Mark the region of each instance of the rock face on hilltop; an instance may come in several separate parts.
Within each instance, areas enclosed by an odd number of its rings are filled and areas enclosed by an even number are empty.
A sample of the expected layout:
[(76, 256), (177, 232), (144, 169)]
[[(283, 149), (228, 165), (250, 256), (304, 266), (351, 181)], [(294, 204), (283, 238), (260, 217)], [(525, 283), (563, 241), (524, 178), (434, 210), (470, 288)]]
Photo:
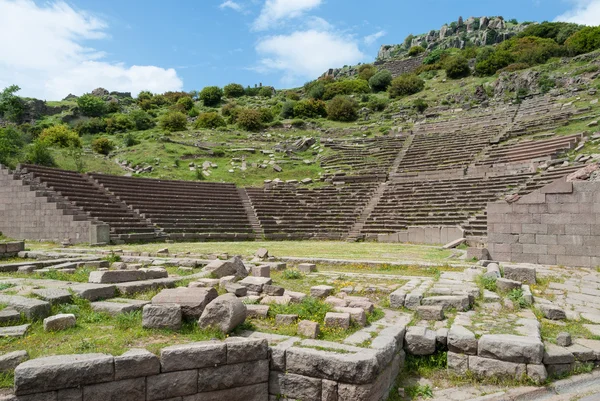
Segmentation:
[(428, 50), (454, 48), (463, 48), (470, 44), (477, 46), (493, 45), (511, 38), (524, 29), (526, 25), (513, 22), (506, 22), (503, 17), (470, 17), (464, 21), (461, 16), (457, 21), (444, 25), (438, 30), (432, 30), (427, 33), (419, 35), (409, 35), (402, 44), (392, 45), (384, 45), (380, 48), (377, 59), (378, 62), (384, 62), (388, 60), (400, 58), (407, 55), (409, 48), (416, 46), (420, 46)]

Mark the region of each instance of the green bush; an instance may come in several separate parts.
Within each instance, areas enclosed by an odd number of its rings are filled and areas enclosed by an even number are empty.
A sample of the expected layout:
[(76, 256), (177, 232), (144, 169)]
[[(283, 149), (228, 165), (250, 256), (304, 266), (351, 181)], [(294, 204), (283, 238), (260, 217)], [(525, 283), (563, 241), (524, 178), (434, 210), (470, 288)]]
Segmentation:
[(179, 98), (176, 103), (178, 107), (179, 108), (183, 110), (181, 111), (190, 111), (194, 106), (194, 101), (189, 96), (185, 96), (180, 98)]
[(198, 108), (196, 107), (194, 107), (188, 111), (187, 115), (191, 118), (198, 117), (200, 114), (200, 112)]
[(185, 98), (190, 98), (190, 100), (192, 96), (188, 93), (181, 91), (168, 91), (162, 94), (162, 96), (166, 101), (166, 102), (170, 104), (174, 104), (178, 103), (180, 99)]
[(22, 134), (16, 129), (10, 126), (4, 128), (0, 128), (0, 164), (9, 165), (9, 159), (13, 158), (19, 154), (21, 149), (24, 145)]
[(393, 80), (389, 88), (389, 94), (391, 98), (396, 98), (411, 95), (419, 92), (424, 89), (425, 83), (423, 79), (414, 74), (403, 74)]
[(333, 99), (335, 96), (342, 95), (369, 93), (371, 92), (368, 82), (360, 79), (353, 79), (349, 80), (338, 81), (325, 85), (325, 91), (322, 99), (328, 100)]
[(274, 120), (274, 116), (272, 110), (269, 108), (259, 108), (258, 110), (261, 116), (261, 122), (265, 124), (272, 122)]
[(295, 102), (290, 100), (283, 103), (282, 108), (280, 114), (281, 117), (285, 119), (293, 118), (294, 116), (294, 110)]
[(412, 56), (410, 57), (416, 56), (424, 52), (425, 52), (426, 49), (421, 46), (414, 46), (410, 48), (408, 52), (408, 56)]
[(516, 62), (516, 57), (509, 51), (501, 49), (497, 50), (486, 48), (481, 51), (476, 60), (475, 73), (480, 76), (485, 76), (494, 75), (497, 71), (510, 65)]
[(229, 83), (231, 84), (226, 85), (223, 89), (224, 96), (228, 98), (237, 98), (245, 95), (245, 91), (243, 86), (239, 84), (233, 83)]
[(321, 100), (312, 99), (308, 99), (297, 102), (294, 106), (293, 111), (294, 117), (299, 118), (316, 118), (323, 117), (327, 116), (327, 107), (325, 103)]
[(355, 100), (350, 98), (346, 96), (338, 96), (329, 102), (327, 109), (327, 115), (330, 120), (347, 122), (354, 121), (358, 118), (358, 113), (359, 105)]
[(25, 162), (33, 164), (51, 167), (55, 165), (53, 157), (47, 144), (40, 140), (36, 140), (35, 142), (28, 147), (25, 158)]
[(135, 125), (129, 116), (130, 115), (121, 114), (119, 113), (105, 119), (106, 125), (106, 132), (111, 134), (116, 133), (121, 133), (129, 131), (134, 129)]
[(195, 128), (216, 129), (214, 128), (222, 127), (227, 125), (224, 119), (216, 112), (207, 112), (205, 113), (201, 113), (198, 117), (195, 123)]
[(371, 96), (373, 97), (368, 101), (367, 106), (371, 110), (380, 112), (384, 110), (385, 110), (388, 104), (388, 100), (387, 99), (379, 98), (375, 96)]
[(80, 121), (75, 125), (74, 129), (80, 136), (87, 135), (93, 135), (106, 132), (107, 126), (106, 122), (101, 118), (91, 118), (86, 120)]
[(358, 67), (358, 77), (363, 80), (368, 81), (378, 72), (377, 68), (374, 65), (370, 64), (363, 64)]
[(272, 97), (273, 93), (273, 88), (269, 86), (263, 86), (265, 87), (261, 87), (258, 92), (258, 96), (266, 98), (268, 98)]
[(257, 86), (253, 87), (247, 86), (245, 89), (245, 95), (250, 97), (254, 97), (257, 96), (260, 89), (261, 88), (255, 87)]
[(471, 72), (468, 61), (463, 57), (457, 56), (459, 57), (453, 57), (445, 62), (445, 71), (448, 78), (452, 79), (456, 79), (463, 78), (469, 76)]
[(223, 94), (222, 89), (216, 86), (211, 86), (203, 88), (199, 94), (199, 98), (205, 106), (210, 107), (218, 106), (221, 101)]
[(231, 117), (236, 115), (239, 110), (239, 108), (237, 104), (232, 102), (233, 103), (228, 103), (224, 105), (221, 109), (221, 114), (225, 117)]
[(368, 82), (369, 82), (369, 85), (374, 92), (379, 92), (387, 90), (391, 83), (393, 78), (391, 72), (387, 70), (382, 70), (373, 75)]
[(499, 51), (510, 51), (514, 56), (516, 62), (522, 63), (526, 63), (532, 66), (538, 64), (545, 63), (549, 58), (560, 56), (564, 54), (563, 48), (553, 40), (534, 37), (526, 37), (522, 38), (513, 38), (499, 45)]
[(91, 146), (93, 151), (100, 154), (107, 155), (114, 149), (114, 144), (108, 138), (102, 137), (93, 140)]
[(236, 122), (240, 128), (249, 131), (257, 131), (261, 129), (263, 125), (261, 112), (255, 109), (241, 109), (237, 114)]
[(140, 143), (139, 142), (132, 133), (128, 133), (124, 136), (123, 140), (124, 146), (127, 147), (131, 147), (136, 145)]
[(72, 131), (65, 125), (56, 125), (43, 130), (39, 137), (40, 141), (49, 146), (56, 146), (64, 148), (71, 147), (81, 147), (82, 145), (81, 139), (76, 132)]
[(93, 117), (99, 117), (106, 113), (106, 104), (103, 99), (93, 95), (89, 94), (84, 94), (77, 99), (77, 104), (80, 111), (83, 115)]
[(174, 111), (170, 111), (160, 117), (159, 123), (159, 127), (162, 129), (170, 132), (181, 131), (185, 130), (187, 127), (187, 119), (186, 115), (180, 112)]
[(130, 118), (134, 125), (137, 130), (145, 130), (153, 128), (155, 124), (154, 118), (146, 112), (142, 110), (133, 110), (129, 115)]
[(509, 72), (513, 72), (518, 71), (529, 68), (529, 64), (525, 63), (513, 63), (497, 71), (498, 73)]
[(23, 115), (25, 111), (25, 105), (22, 99), (14, 94), (19, 91), (20, 91), (20, 87), (16, 85), (11, 85), (3, 90), (0, 94), (0, 114), (4, 119), (14, 123), (20, 123), (22, 119)]
[(287, 91), (285, 94), (286, 98), (291, 100), (294, 101), (299, 101), (300, 99), (300, 97), (296, 92), (292, 91)]
[(325, 86), (323, 82), (319, 81), (315, 81), (315, 84), (313, 85), (307, 90), (306, 95), (311, 98), (316, 99), (322, 99), (324, 95), (325, 91)]
[(427, 102), (426, 102), (422, 99), (417, 99), (413, 101), (413, 106), (419, 113), (423, 113), (429, 106)]
[(529, 25), (523, 31), (516, 36), (519, 37), (524, 37), (533, 36), (542, 38), (551, 39), (561, 45), (571, 36), (583, 28), (583, 26), (578, 24), (561, 22), (548, 22), (546, 21), (541, 23)]
[(600, 48), (600, 27), (585, 27), (568, 38), (565, 43), (566, 47), (571, 54), (576, 55), (590, 52)]
[(448, 49), (435, 49), (426, 56), (423, 60), (423, 64), (428, 65), (433, 65), (441, 61), (450, 53)]

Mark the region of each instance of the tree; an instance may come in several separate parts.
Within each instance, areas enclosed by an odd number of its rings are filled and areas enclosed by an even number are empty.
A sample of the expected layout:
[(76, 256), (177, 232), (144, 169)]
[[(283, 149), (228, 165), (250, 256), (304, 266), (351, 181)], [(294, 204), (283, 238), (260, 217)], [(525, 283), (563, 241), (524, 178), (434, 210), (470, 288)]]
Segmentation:
[(82, 147), (81, 139), (76, 132), (72, 131), (68, 126), (63, 124), (64, 125), (57, 125), (44, 129), (39, 136), (39, 140), (49, 146), (57, 146), (62, 148), (75, 147)]
[(152, 116), (146, 112), (142, 110), (133, 110), (129, 115), (135, 126), (136, 130), (145, 130), (153, 128), (155, 126), (155, 122)]
[(47, 144), (42, 141), (38, 139), (32, 144), (27, 148), (27, 152), (24, 160), (28, 163), (45, 166), (51, 167), (55, 165), (53, 157), (49, 149)]
[(400, 97), (411, 95), (419, 92), (423, 90), (425, 83), (423, 79), (414, 74), (403, 74), (393, 80), (389, 88), (389, 94), (391, 98), (395, 98)]
[(214, 112), (209, 112), (205, 113), (201, 113), (198, 117), (195, 123), (195, 127), (197, 128), (214, 129), (220, 127), (226, 126), (226, 122), (218, 113)]
[(358, 77), (363, 80), (368, 81), (376, 74), (378, 70), (377, 69), (374, 65), (370, 64), (364, 64), (358, 67)]
[(392, 81), (392, 75), (390, 71), (386, 70), (382, 70), (373, 75), (370, 79), (369, 84), (371, 88), (374, 92), (379, 92), (387, 90)]
[(234, 83), (230, 83), (223, 88), (224, 96), (228, 98), (237, 98), (243, 96), (244, 96), (245, 92), (244, 87), (240, 84)]
[(108, 138), (102, 137), (94, 140), (93, 140), (91, 145), (94, 152), (104, 155), (108, 155), (114, 148), (114, 145)]
[(600, 48), (600, 27), (586, 27), (577, 32), (570, 37), (566, 40), (565, 45), (570, 53), (576, 55), (590, 52)]
[(79, 109), (83, 115), (91, 117), (99, 117), (106, 113), (106, 105), (103, 99), (97, 97), (90, 94), (84, 94), (77, 99), (77, 102)]
[(187, 128), (187, 117), (183, 113), (176, 111), (169, 111), (160, 118), (159, 123), (160, 128), (169, 132), (182, 131)]
[(327, 115), (330, 120), (347, 122), (354, 121), (358, 118), (358, 110), (359, 106), (357, 102), (353, 99), (349, 97), (345, 96), (336, 96), (329, 104), (327, 108)]
[(16, 129), (10, 126), (5, 128), (0, 128), (0, 164), (8, 165), (10, 159), (18, 155), (24, 143), (21, 133)]
[(249, 131), (259, 131), (262, 127), (262, 116), (259, 110), (252, 109), (241, 109), (237, 115), (236, 121), (240, 128)]
[(203, 88), (199, 95), (200, 100), (202, 100), (204, 105), (210, 107), (218, 106), (220, 102), (223, 95), (222, 89), (216, 86), (211, 86)]
[(448, 60), (445, 64), (445, 69), (447, 77), (451, 79), (456, 79), (463, 78), (469, 76), (471, 72), (468, 61), (463, 57), (457, 56), (459, 57), (453, 57)]
[(11, 85), (3, 90), (0, 94), (0, 116), (9, 121), (15, 123), (20, 123), (23, 117), (25, 110), (25, 105), (22, 99), (14, 94), (19, 91), (20, 91), (20, 87), (16, 85)]

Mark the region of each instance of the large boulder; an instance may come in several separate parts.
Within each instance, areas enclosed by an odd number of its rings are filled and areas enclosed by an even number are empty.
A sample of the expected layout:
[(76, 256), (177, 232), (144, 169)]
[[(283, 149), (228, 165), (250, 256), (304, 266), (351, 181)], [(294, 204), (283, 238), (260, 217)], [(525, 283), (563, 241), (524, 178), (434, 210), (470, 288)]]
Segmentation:
[(236, 327), (245, 321), (246, 315), (246, 307), (235, 295), (227, 293), (218, 297), (206, 306), (199, 320), (199, 324), (200, 328), (216, 327), (225, 333), (229, 333)]
[(203, 268), (203, 271), (211, 273), (215, 278), (220, 278), (228, 276), (235, 276), (241, 279), (248, 276), (248, 272), (241, 258), (237, 257), (225, 261), (221, 260), (215, 260), (211, 262)]
[(182, 313), (184, 318), (197, 319), (201, 316), (206, 306), (218, 296), (217, 291), (213, 288), (200, 288), (178, 287), (180, 288), (169, 289), (165, 289), (152, 298), (152, 304), (156, 305), (173, 304), (177, 304), (181, 306)]

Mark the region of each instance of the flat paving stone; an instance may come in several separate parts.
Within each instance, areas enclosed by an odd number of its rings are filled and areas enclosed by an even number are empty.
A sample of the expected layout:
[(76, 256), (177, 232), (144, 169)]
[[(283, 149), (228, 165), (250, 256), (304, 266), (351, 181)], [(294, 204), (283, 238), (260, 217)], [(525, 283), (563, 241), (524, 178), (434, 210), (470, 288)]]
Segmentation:
[(14, 326), (0, 327), (0, 338), (5, 337), (23, 337), (27, 332), (30, 326), (30, 324), (23, 324), (25, 325)]
[(49, 302), (54, 305), (59, 304), (72, 303), (72, 295), (69, 291), (65, 289), (55, 288), (47, 288), (45, 289), (36, 289), (31, 292), (33, 294), (44, 300)]
[(83, 283), (70, 286), (69, 288), (73, 291), (80, 297), (84, 299), (88, 300), (92, 302), (96, 301), (100, 299), (105, 299), (114, 298), (116, 294), (116, 289), (115, 285), (103, 284), (99, 284)]
[(6, 324), (7, 323), (18, 321), (21, 319), (21, 314), (16, 310), (12, 308), (8, 307), (0, 311), (0, 323)]
[(119, 298), (114, 298), (109, 301), (104, 301), (92, 302), (91, 305), (92, 309), (96, 311), (103, 312), (113, 315), (117, 315), (123, 313), (128, 313), (136, 311), (142, 310), (143, 306), (150, 304), (150, 301), (135, 300), (131, 299)]

